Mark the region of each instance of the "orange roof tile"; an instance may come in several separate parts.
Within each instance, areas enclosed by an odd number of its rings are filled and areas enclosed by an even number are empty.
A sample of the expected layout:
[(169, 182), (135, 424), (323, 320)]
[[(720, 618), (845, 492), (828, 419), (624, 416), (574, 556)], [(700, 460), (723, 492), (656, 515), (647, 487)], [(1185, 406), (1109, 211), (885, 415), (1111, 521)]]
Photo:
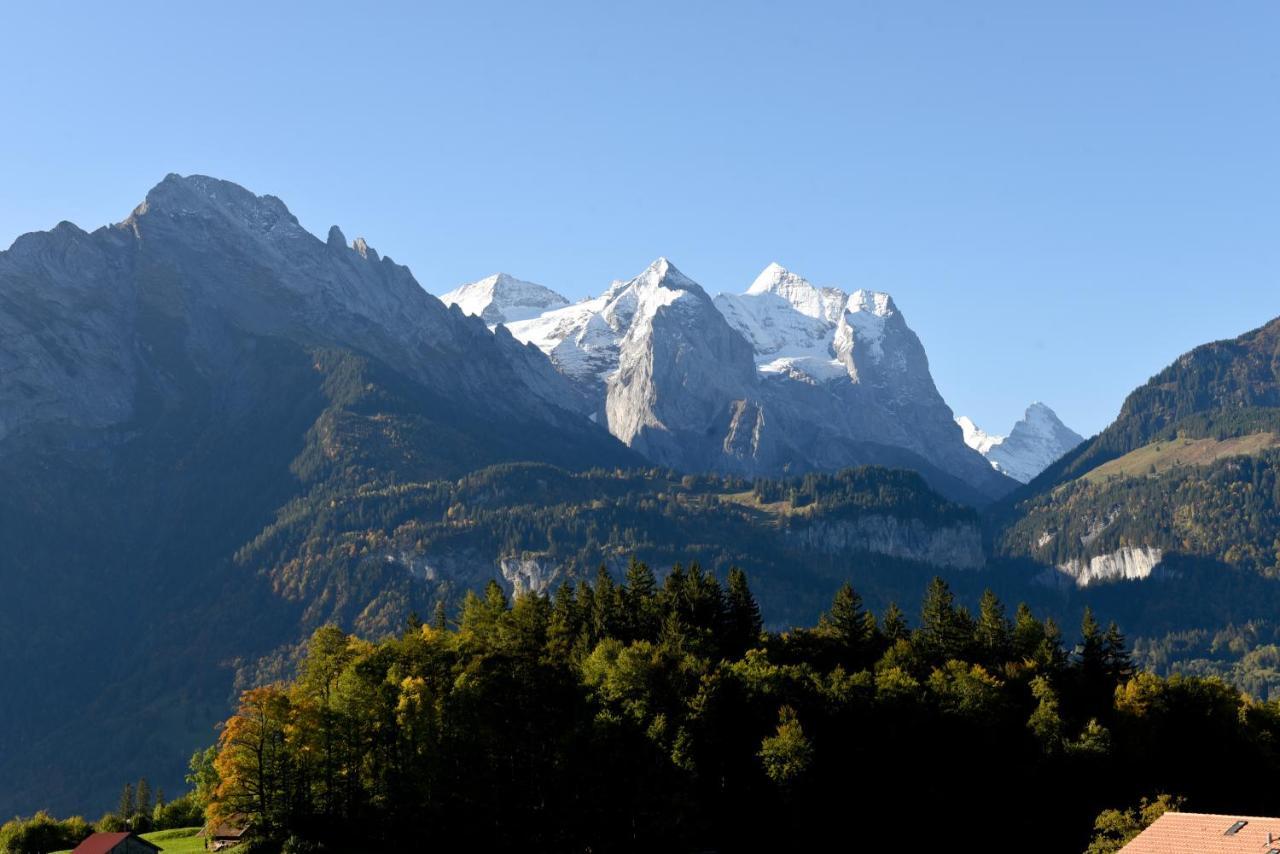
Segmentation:
[[(1280, 818), (1274, 818), (1171, 812), (1167, 812), (1122, 849), (1123, 854), (1242, 854), (1269, 854), (1273, 849), (1280, 852)], [(1238, 821), (1247, 822), (1236, 834), (1227, 835), (1228, 829)]]

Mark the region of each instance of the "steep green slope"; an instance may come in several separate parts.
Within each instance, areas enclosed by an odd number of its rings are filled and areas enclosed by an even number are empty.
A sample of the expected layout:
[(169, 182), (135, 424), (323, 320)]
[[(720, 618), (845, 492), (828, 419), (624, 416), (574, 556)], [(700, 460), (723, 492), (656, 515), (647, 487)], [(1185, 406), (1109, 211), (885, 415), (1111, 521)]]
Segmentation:
[(1280, 318), (1236, 339), (1204, 345), (1184, 355), (1128, 397), (1117, 420), (1101, 434), (1057, 463), (994, 512), (997, 551), (1008, 556), (1026, 556), (1051, 565), (1083, 560), (1129, 548), (1190, 555), (1269, 575), (1280, 573), (1280, 490), (1278, 486), (1276, 437), (1280, 430), (1280, 322)]

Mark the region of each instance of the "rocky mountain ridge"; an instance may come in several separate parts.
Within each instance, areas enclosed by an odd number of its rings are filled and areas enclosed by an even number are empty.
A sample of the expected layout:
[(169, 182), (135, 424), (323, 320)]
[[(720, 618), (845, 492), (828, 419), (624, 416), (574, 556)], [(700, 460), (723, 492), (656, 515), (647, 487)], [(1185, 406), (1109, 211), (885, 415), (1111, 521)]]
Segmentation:
[[(637, 278), (614, 282), (602, 295), (507, 325), (516, 339), (537, 346), (592, 402), (592, 415), (622, 441), (654, 461), (684, 469), (759, 475), (775, 475), (875, 463), (915, 468), (948, 495), (979, 503), (1003, 494), (1013, 485), (968, 448), (931, 378), (924, 349), (887, 293), (819, 288), (777, 264), (770, 264), (743, 294), (722, 294), (713, 298), (665, 259), (659, 259)], [(482, 316), (495, 302), (472, 303), (471, 310)]]

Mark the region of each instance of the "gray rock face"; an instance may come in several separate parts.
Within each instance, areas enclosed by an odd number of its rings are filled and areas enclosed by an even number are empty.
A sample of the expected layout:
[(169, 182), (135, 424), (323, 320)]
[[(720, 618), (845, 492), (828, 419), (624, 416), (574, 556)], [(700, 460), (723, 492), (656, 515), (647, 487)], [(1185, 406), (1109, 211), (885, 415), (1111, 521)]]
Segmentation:
[(746, 405), (756, 393), (757, 381), (748, 344), (728, 326), (706, 293), (663, 258), (616, 291), (616, 298), (630, 302), (630, 322), (618, 348), (618, 365), (606, 381), (606, 420), (611, 433), (655, 462), (676, 468), (695, 470), (716, 467), (735, 409)]
[(656, 463), (692, 471), (709, 470), (751, 475), (775, 475), (874, 463), (918, 469), (945, 494), (973, 501), (997, 497), (1014, 485), (964, 444), (962, 434), (932, 381), (923, 347), (887, 294), (818, 287), (772, 264), (744, 294), (708, 298), (704, 291), (662, 258), (633, 280), (615, 283), (604, 295), (510, 325), (514, 336), (541, 349), (594, 402), (590, 408), (615, 436)]
[(788, 530), (788, 536), (804, 548), (828, 554), (864, 552), (917, 561), (936, 567), (971, 570), (982, 569), (986, 562), (980, 529), (975, 525), (954, 524), (943, 526), (930, 526), (918, 519), (901, 519), (891, 516), (872, 514), (854, 520), (822, 521), (798, 525)]
[(1112, 552), (1087, 558), (1075, 558), (1058, 565), (1052, 570), (1047, 570), (1040, 580), (1051, 586), (1066, 584), (1081, 588), (1100, 583), (1125, 580), (1140, 580), (1150, 578), (1158, 572), (1164, 555), (1162, 549), (1151, 547), (1134, 547), (1126, 546)]
[(498, 335), (423, 291), (407, 269), (380, 255), (359, 238), (350, 247), (335, 226), (324, 243), (305, 231), (281, 201), (208, 177), (169, 175), (124, 222), (88, 234), (65, 222), (50, 232), (25, 235), (0, 256), (0, 440), (36, 429), (94, 429), (125, 426), (137, 413), (140, 376), (149, 371), (148, 384), (164, 386), (165, 377), (156, 375), (154, 337), (169, 337), (203, 371), (213, 376), (235, 359), (230, 345), (237, 333), (284, 338), (305, 345), (344, 346), (377, 357), (431, 389), (483, 412), (542, 421), (569, 436), (600, 433), (583, 418), (588, 402), (543, 356), (499, 330)]

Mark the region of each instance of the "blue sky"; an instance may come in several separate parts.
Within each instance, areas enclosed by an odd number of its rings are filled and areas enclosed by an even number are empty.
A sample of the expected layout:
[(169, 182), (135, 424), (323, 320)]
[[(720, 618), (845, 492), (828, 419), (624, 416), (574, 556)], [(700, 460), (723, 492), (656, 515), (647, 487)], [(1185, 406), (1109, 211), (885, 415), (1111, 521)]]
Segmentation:
[(88, 228), (119, 219), (168, 171), (210, 173), (283, 198), (308, 228), (322, 235), (333, 222), (410, 267), (432, 293), (500, 269), (553, 287), (574, 298), (592, 294), (664, 254), (710, 291), (741, 290), (773, 259), (819, 283), (888, 290), (926, 345), (937, 383), (952, 406), (994, 432), (1006, 429), (1031, 399), (1044, 399), (1081, 433), (1105, 427), (1129, 390), (1192, 345), (1254, 328), (1280, 312), (1280, 8), (1275, 2), (879, 3), (685, 3), (248, 3), (10, 4), (0, 36), (6, 127), (0, 138), (0, 245), (66, 218)]

